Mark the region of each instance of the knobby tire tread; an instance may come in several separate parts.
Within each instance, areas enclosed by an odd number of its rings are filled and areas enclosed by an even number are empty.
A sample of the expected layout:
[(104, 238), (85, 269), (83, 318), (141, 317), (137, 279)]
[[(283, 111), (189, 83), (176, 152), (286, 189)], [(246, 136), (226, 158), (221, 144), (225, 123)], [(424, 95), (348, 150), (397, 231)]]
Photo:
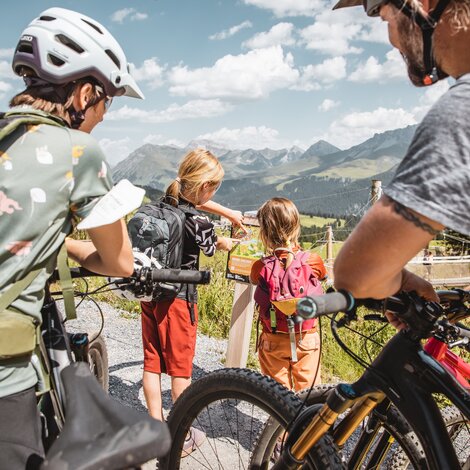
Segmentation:
[[(284, 425), (288, 424), (296, 415), (298, 410), (302, 403), (296, 395), (271, 378), (248, 369), (231, 368), (215, 371), (196, 381), (182, 393), (176, 402), (168, 417), (167, 423), (172, 437), (172, 446), (168, 455), (160, 460), (157, 469), (174, 470), (179, 469), (182, 448), (186, 434), (194, 419), (205, 406), (216, 401), (226, 399), (244, 399), (259, 406)], [(309, 458), (314, 459), (314, 468), (321, 470), (344, 468), (339, 455), (330, 437), (326, 436), (324, 440), (322, 439), (312, 452)]]

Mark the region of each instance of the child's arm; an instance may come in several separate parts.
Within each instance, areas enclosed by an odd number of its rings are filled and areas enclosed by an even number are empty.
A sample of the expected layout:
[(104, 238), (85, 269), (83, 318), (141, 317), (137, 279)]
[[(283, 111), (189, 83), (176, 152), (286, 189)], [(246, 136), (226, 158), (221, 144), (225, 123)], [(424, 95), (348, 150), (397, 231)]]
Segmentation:
[(321, 280), (325, 278), (327, 275), (327, 271), (323, 261), (321, 257), (316, 253), (311, 252), (310, 255), (308, 259), (308, 263), (316, 277)]
[(230, 251), (231, 251), (235, 244), (239, 243), (239, 240), (233, 238), (217, 236), (216, 248), (217, 250)]
[(247, 234), (247, 231), (243, 224), (243, 214), (239, 211), (230, 209), (224, 206), (213, 201), (209, 201), (204, 204), (196, 207), (202, 210), (208, 212), (227, 218), (233, 225), (238, 226)]
[(252, 266), (250, 274), (250, 282), (255, 285), (257, 285), (259, 280), (259, 276), (262, 268), (263, 267), (263, 263), (260, 258), (259, 260), (255, 261), (253, 265)]

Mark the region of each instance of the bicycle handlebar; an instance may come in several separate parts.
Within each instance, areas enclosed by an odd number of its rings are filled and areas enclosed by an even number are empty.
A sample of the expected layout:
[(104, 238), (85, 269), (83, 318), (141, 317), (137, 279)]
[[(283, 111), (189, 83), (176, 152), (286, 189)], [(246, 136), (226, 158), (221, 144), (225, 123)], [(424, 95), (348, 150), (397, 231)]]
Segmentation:
[(343, 291), (339, 291), (312, 297), (304, 297), (297, 302), (297, 313), (304, 319), (310, 319), (315, 318), (332, 313), (351, 310), (355, 304), (355, 299), (349, 292)]
[[(437, 326), (438, 319), (445, 314), (450, 322), (469, 315), (470, 310), (464, 303), (470, 301), (470, 293), (459, 289), (436, 292), (442, 304), (436, 302), (426, 301), (413, 292), (402, 292), (382, 300), (372, 299), (355, 299), (348, 291), (340, 291), (313, 297), (304, 297), (297, 302), (297, 313), (304, 319), (316, 318), (333, 313), (344, 312), (349, 315), (350, 319), (354, 318), (357, 306), (362, 305), (369, 309), (381, 311), (390, 311), (407, 324), (413, 337), (424, 338), (432, 334)], [(468, 337), (469, 333), (458, 326), (453, 326), (454, 332), (463, 337)]]
[[(208, 284), (210, 281), (210, 271), (197, 271), (173, 269), (141, 268), (133, 273), (133, 275), (126, 278), (116, 278), (115, 283), (123, 283), (134, 280), (166, 283), (202, 284)], [(73, 278), (96, 277), (108, 277), (108, 275), (98, 274), (81, 267), (74, 267), (70, 269), (72, 279)], [(53, 279), (57, 279), (57, 272), (55, 271), (53, 275)]]

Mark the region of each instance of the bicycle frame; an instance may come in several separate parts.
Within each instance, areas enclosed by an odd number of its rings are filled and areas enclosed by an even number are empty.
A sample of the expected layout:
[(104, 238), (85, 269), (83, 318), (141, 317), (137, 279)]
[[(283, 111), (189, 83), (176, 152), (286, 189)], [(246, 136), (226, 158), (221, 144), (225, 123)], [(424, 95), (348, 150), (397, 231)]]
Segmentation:
[[(394, 336), (386, 345), (369, 369), (354, 384), (340, 384), (329, 396), (326, 403), (320, 410), (307, 408), (305, 417), (301, 416), (293, 426), (286, 444), (286, 451), (289, 455), (287, 464), (284, 458), (274, 468), (295, 468), (306, 456), (308, 452), (323, 435), (330, 430), (338, 416), (352, 406), (352, 410), (342, 421), (332, 435), (339, 444), (347, 439), (366, 416), (382, 402), (386, 405), (386, 398), (396, 405), (420, 440), (430, 469), (448, 469), (459, 468), (459, 463), (439, 409), (432, 396), (433, 393), (443, 393), (470, 420), (470, 395), (460, 383), (435, 359), (423, 350), (419, 340), (412, 338), (408, 331), (402, 331)], [(425, 461), (422, 468), (428, 468)], [(304, 430), (308, 418), (308, 424)]]
[(450, 350), (447, 344), (435, 338), (431, 338), (425, 343), (424, 350), (438, 360), (456, 379), (462, 386), (470, 390), (470, 364), (469, 364)]

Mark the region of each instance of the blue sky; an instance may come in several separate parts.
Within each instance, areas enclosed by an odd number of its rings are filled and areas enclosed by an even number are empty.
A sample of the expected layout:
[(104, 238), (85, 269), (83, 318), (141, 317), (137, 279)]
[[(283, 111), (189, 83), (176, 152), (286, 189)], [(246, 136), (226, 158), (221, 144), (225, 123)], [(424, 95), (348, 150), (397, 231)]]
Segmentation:
[(388, 43), (386, 25), (379, 19), (368, 19), (360, 7), (331, 12), (332, 1), (319, 0), (117, 0), (109, 1), (83, 0), (21, 0), (3, 9), (0, 33), (0, 109), (7, 109), (8, 98), (22, 89), (22, 81), (13, 75), (10, 65), (12, 52), (24, 27), (45, 9), (52, 6), (75, 9), (101, 22), (120, 42), (130, 62), (134, 63), (136, 76), (146, 96), (146, 101), (124, 98), (116, 98), (104, 122), (94, 130), (112, 165), (145, 143), (184, 145), (195, 139), (210, 139), (228, 148), (282, 148), (297, 145), (305, 149), (321, 138), (343, 149), (361, 142), (376, 133), (417, 123), (429, 107), (448, 86), (447, 81), (427, 89), (418, 89), (409, 84), (401, 57)]

